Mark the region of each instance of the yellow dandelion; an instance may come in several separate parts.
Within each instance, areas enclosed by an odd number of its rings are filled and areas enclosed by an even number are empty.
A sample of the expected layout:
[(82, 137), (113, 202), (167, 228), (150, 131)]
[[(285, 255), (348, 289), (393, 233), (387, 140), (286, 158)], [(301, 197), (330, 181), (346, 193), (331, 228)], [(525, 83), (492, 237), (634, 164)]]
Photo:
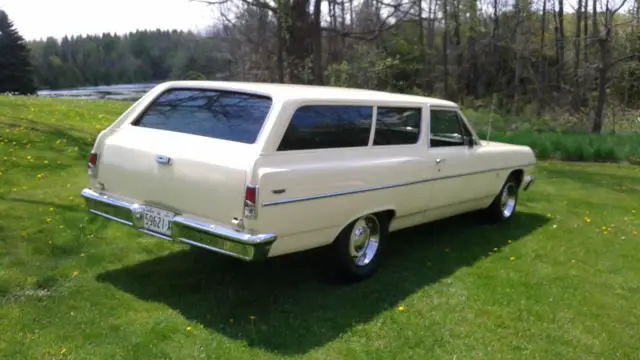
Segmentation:
[(64, 228), (64, 225), (60, 225), (59, 228), (62, 229)]
[(605, 231), (607, 230), (607, 227), (606, 226), (602, 226), (602, 230)]
[(256, 317), (252, 315), (248, 317), (250, 318), (248, 319), (255, 320), (256, 318)]
[(513, 256), (511, 258), (510, 256), (510, 261), (513, 261), (517, 259), (515, 258), (517, 257)]
[(61, 348), (60, 353), (61, 355), (65, 353), (66, 353), (67, 349), (66, 351), (66, 348), (62, 347), (64, 348)]
[(44, 160), (44, 164), (48, 164), (49, 163), (48, 160)]
[(514, 242), (512, 240), (508, 240), (509, 245), (510, 244)]
[(54, 208), (52, 207), (48, 209), (50, 210), (48, 211), (53, 212), (54, 210)]
[(639, 233), (636, 231), (634, 231), (633, 234), (634, 236), (638, 236)]
[(46, 218), (46, 222), (49, 223), (52, 221), (52, 218)]
[(190, 326), (189, 325), (186, 329), (186, 331), (190, 332), (191, 330), (192, 332), (192, 327)]
[(603, 232), (604, 236), (605, 235), (609, 233), (606, 231)]
[(585, 221), (588, 223), (592, 222), (591, 221), (591, 219), (587, 217), (585, 217)]
[(79, 273), (78, 271), (74, 271), (73, 274), (74, 277), (76, 277), (80, 274)]
[(398, 305), (398, 310), (400, 311), (404, 311), (405, 307), (404, 309), (404, 306), (400, 305), (399, 307)]
[(498, 251), (498, 248), (493, 248), (494, 251)]
[(83, 257), (86, 255), (83, 253), (81, 253), (80, 256)]

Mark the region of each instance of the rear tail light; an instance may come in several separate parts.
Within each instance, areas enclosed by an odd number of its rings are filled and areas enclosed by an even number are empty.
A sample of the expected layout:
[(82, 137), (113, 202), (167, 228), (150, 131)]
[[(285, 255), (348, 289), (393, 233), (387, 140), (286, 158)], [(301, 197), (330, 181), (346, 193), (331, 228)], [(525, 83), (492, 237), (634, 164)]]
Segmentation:
[(91, 153), (89, 159), (88, 167), (89, 169), (89, 176), (94, 177), (95, 177), (96, 173), (96, 167), (98, 159), (98, 154), (96, 153)]
[(257, 215), (257, 208), (256, 203), (257, 205), (258, 188), (254, 186), (247, 186), (245, 190), (244, 209), (244, 219), (256, 219)]

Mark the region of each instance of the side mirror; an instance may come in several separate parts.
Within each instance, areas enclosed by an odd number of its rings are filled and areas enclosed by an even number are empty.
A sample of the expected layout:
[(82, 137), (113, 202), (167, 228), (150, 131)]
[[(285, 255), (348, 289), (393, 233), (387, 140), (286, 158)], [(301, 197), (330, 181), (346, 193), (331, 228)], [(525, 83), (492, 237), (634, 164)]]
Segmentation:
[(473, 137), (464, 137), (464, 144), (470, 148), (473, 148), (474, 146), (474, 141)]

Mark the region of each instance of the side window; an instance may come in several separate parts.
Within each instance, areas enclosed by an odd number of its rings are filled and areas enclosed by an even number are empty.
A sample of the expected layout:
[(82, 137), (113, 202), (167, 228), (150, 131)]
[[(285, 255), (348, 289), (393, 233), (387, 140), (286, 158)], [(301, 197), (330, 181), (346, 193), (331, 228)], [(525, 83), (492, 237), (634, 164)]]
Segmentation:
[(420, 135), (421, 115), (421, 108), (400, 108), (378, 107), (377, 111), (376, 126), (373, 145), (389, 145), (412, 144), (417, 143)]
[(433, 147), (456, 146), (464, 145), (464, 136), (466, 135), (463, 131), (460, 120), (456, 111), (450, 110), (444, 110), (432, 109), (430, 113), (430, 146)]
[(278, 151), (304, 150), (333, 148), (356, 147), (366, 147), (369, 141), (372, 122), (373, 108), (369, 106), (325, 105), (301, 106), (294, 114), (279, 146)]

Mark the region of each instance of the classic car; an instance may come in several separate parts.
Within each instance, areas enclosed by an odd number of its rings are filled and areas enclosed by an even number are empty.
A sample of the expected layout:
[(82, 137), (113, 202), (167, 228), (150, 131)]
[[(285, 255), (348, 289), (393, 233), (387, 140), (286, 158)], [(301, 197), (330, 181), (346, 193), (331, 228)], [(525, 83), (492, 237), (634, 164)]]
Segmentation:
[(359, 281), (372, 276), (380, 266), (384, 248), (392, 242), (389, 232), (472, 211), (481, 211), (493, 222), (507, 221), (515, 214), (519, 191), (529, 189), (536, 160), (530, 147), (480, 140), (457, 104), (440, 99), (372, 90), (321, 86), (219, 81), (171, 81), (159, 84), (143, 96), (99, 134), (89, 157), (89, 184), (81, 193), (90, 212), (166, 240), (184, 243), (248, 261), (260, 260), (319, 247), (327, 248), (329, 268), (344, 280)]

